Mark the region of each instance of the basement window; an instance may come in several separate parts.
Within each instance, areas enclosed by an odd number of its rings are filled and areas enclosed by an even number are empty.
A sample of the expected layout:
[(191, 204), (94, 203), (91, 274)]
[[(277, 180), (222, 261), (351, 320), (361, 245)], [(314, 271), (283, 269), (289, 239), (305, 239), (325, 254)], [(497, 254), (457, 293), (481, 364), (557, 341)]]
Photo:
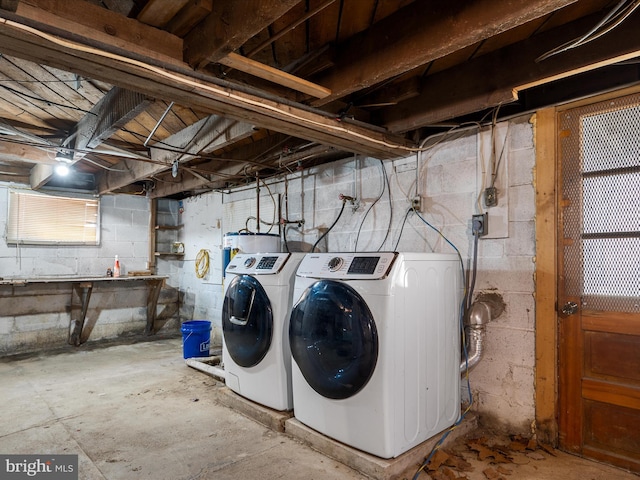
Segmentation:
[(99, 245), (100, 237), (99, 199), (91, 197), (84, 198), (47, 195), (40, 193), (9, 190), (8, 215), (6, 238), (7, 244), (67, 245)]

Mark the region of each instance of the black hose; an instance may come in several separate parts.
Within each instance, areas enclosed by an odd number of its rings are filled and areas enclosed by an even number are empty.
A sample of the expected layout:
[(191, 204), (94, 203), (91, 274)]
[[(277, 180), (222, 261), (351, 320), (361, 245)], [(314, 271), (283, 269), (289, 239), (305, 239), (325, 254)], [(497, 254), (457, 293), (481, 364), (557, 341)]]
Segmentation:
[(383, 247), (386, 242), (390, 232), (393, 219), (393, 206), (391, 196), (390, 184), (388, 176), (382, 160), (380, 160), (383, 172), (384, 178), (386, 182), (388, 195), (389, 207), (389, 220), (387, 229), (386, 234), (380, 246), (377, 251), (379, 252)]
[(345, 207), (346, 201), (346, 199), (343, 199), (343, 201), (341, 209), (337, 217), (334, 221), (332, 225), (320, 236), (313, 246), (310, 252), (314, 252), (317, 246), (322, 240), (334, 227), (335, 226), (342, 215)]
[[(357, 253), (357, 247), (362, 228), (367, 217), (373, 208), (381, 198), (383, 196), (385, 189), (385, 182), (383, 178), (382, 188), (381, 192), (375, 200), (369, 207), (365, 213), (359, 226), (356, 238), (354, 249)], [(384, 163), (380, 160), (381, 165), (384, 173)]]

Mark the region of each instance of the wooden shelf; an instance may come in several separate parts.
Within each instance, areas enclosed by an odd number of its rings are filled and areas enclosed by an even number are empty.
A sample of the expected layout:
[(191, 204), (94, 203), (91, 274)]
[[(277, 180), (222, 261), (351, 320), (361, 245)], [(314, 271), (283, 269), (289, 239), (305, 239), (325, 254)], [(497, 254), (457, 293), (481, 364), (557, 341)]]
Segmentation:
[(184, 255), (184, 253), (180, 253), (164, 252), (155, 252), (154, 255), (157, 256), (170, 256), (183, 257)]

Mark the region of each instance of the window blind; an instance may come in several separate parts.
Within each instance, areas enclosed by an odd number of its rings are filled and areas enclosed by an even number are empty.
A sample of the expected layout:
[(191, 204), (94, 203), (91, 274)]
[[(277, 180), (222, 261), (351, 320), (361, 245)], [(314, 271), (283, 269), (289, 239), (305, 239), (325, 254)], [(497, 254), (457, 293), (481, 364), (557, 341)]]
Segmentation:
[(8, 244), (89, 245), (98, 245), (100, 240), (99, 235), (99, 199), (93, 198), (77, 198), (49, 195), (31, 192), (9, 191), (9, 207), (6, 240)]

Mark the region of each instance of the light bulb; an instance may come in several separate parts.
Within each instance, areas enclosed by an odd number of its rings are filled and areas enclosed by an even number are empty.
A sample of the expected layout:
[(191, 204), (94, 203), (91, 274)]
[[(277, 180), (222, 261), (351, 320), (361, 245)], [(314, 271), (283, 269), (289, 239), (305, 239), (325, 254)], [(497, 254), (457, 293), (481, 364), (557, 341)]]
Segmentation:
[(69, 173), (69, 167), (64, 163), (58, 163), (55, 167), (54, 169), (56, 174), (60, 176), (67, 176)]

